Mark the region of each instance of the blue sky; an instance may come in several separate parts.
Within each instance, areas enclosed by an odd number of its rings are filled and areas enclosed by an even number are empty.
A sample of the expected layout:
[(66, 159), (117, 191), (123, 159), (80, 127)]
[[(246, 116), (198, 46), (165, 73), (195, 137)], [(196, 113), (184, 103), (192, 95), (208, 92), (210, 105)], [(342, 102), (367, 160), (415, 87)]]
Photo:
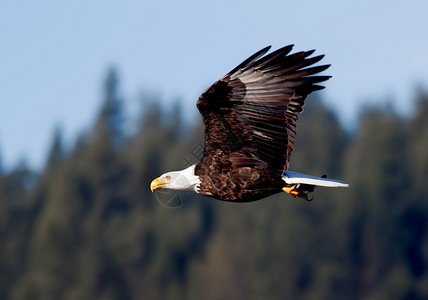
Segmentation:
[(411, 99), (416, 85), (428, 85), (428, 17), (428, 2), (411, 0), (313, 1), (242, 0), (138, 1), (96, 0), (50, 1), (0, 0), (0, 156), (5, 167), (12, 167), (25, 157), (32, 167), (42, 167), (55, 125), (61, 125), (67, 141), (71, 144), (81, 130), (89, 128), (101, 103), (101, 84), (107, 69), (112, 65), (118, 68), (121, 80), (121, 93), (129, 110), (138, 109), (138, 96), (142, 91), (159, 95), (167, 107), (174, 99), (181, 99), (190, 119), (199, 118), (195, 105), (198, 95), (212, 83), (252, 53), (267, 45), (277, 48), (294, 43), (296, 51), (314, 49), (326, 55), (324, 62), (333, 64), (327, 73), (334, 76), (327, 83), (322, 95), (327, 103), (341, 115), (341, 120), (349, 126), (354, 123), (364, 103), (380, 103), (391, 99), (399, 112), (411, 112)]

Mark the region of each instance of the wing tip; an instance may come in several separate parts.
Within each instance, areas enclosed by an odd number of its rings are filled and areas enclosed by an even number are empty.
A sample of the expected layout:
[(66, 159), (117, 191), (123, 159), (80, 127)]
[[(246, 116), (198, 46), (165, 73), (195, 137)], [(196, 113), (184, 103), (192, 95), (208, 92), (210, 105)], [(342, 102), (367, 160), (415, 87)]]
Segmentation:
[(269, 45), (264, 48), (256, 52), (238, 65), (230, 71), (224, 76), (227, 76), (233, 74), (239, 70), (247, 67), (251, 65), (270, 50), (272, 46), (270, 45)]

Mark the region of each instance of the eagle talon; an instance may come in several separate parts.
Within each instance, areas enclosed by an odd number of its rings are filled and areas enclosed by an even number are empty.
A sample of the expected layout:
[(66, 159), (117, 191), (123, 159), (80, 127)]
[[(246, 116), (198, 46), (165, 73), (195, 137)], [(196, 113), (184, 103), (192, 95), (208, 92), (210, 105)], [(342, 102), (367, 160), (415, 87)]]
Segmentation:
[(293, 186), (288, 186), (287, 188), (287, 186), (282, 188), (283, 191), (290, 194), (295, 197), (296, 197), (298, 193), (295, 188), (296, 188), (296, 185), (291, 185)]
[(303, 199), (307, 201), (312, 201), (314, 198), (312, 194), (310, 194), (310, 191), (308, 191), (304, 190), (302, 186), (299, 184), (295, 185), (294, 185), (283, 187), (282, 190), (287, 193), (288, 193), (294, 197), (302, 198)]

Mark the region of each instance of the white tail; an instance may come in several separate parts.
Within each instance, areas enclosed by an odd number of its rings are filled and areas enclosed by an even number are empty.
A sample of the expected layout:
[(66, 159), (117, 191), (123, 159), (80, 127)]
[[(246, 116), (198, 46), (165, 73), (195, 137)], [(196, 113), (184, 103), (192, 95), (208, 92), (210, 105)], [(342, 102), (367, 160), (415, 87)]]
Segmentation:
[(349, 184), (343, 181), (338, 180), (319, 177), (312, 176), (296, 172), (285, 170), (284, 169), (283, 176), (283, 180), (288, 184), (304, 184), (317, 186), (330, 187), (347, 187), (350, 185)]

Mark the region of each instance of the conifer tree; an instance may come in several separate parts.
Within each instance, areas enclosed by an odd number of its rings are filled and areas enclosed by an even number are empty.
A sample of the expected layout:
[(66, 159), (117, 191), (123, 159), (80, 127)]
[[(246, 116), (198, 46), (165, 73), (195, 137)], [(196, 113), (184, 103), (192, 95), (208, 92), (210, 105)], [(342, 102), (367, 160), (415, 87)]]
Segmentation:
[(117, 72), (113, 67), (108, 72), (103, 85), (103, 103), (94, 128), (94, 138), (103, 140), (112, 147), (116, 149), (122, 145), (123, 141), (123, 104), (119, 94), (119, 80)]
[(52, 143), (47, 158), (45, 169), (47, 172), (47, 170), (55, 168), (61, 161), (64, 157), (64, 149), (61, 126), (60, 128), (58, 125), (55, 129)]

